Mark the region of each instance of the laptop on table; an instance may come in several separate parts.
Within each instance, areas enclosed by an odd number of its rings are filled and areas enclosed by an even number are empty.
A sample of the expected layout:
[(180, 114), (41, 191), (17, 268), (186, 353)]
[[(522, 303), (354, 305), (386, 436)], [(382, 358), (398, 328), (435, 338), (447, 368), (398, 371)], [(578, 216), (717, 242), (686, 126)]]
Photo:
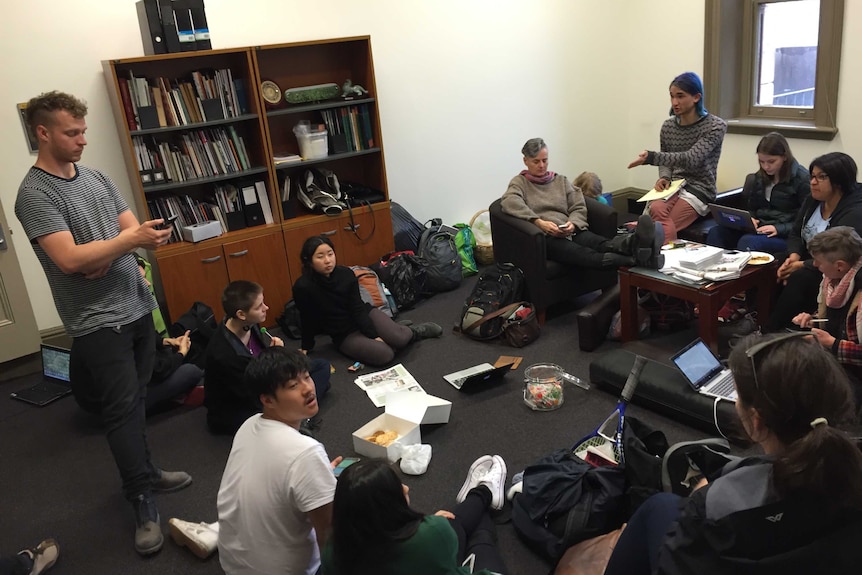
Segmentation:
[(699, 338), (670, 358), (674, 364), (678, 367), (694, 390), (704, 395), (721, 398), (735, 403), (737, 396), (732, 375), (728, 368), (724, 368), (712, 350)]
[(499, 382), (513, 366), (513, 363), (506, 364), (496, 367), (488, 363), (484, 363), (466, 369), (457, 371), (444, 376), (445, 380), (458, 390), (465, 391), (472, 391), (489, 384)]
[(716, 223), (722, 226), (747, 233), (756, 234), (757, 230), (753, 223), (751, 214), (746, 210), (734, 208), (713, 203), (708, 205), (711, 214)]
[(71, 393), (69, 366), (70, 353), (68, 349), (43, 343), (41, 347), (42, 373), (42, 381), (34, 386), (10, 394), (11, 398), (39, 406), (44, 406)]

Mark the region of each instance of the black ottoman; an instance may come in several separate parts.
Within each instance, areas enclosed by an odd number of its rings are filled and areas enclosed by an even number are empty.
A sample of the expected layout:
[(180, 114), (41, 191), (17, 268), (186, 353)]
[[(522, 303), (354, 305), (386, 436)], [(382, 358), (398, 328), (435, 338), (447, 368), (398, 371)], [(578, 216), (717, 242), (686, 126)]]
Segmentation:
[(603, 292), (590, 303), (578, 311), (576, 315), (579, 338), (579, 348), (584, 351), (592, 351), (605, 341), (614, 315), (620, 308), (620, 289), (618, 283)]
[[(631, 401), (676, 420), (714, 435), (719, 435), (714, 418), (717, 416), (721, 432), (736, 444), (745, 445), (750, 443), (742, 430), (733, 404), (723, 400), (718, 402), (717, 414), (714, 405), (714, 398), (697, 393), (692, 389), (678, 369), (649, 359), (641, 374), (640, 382)], [(620, 349), (606, 353), (590, 364), (590, 381), (614, 394), (619, 395), (632, 368), (635, 355), (628, 351)]]

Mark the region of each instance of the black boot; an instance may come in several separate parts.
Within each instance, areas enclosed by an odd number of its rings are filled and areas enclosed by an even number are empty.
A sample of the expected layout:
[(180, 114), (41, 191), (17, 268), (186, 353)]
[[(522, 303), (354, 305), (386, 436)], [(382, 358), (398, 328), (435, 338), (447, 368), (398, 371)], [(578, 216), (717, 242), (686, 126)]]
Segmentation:
[(408, 326), (413, 333), (413, 337), (412, 341), (416, 341), (421, 339), (434, 338), (440, 337), (442, 334), (442, 327), (435, 323), (430, 322), (420, 323), (422, 324)]
[(638, 224), (632, 236), (631, 245), (631, 255), (635, 258), (637, 265), (654, 269), (660, 269), (664, 264), (664, 257), (661, 252), (661, 248), (664, 243), (664, 234), (663, 227), (660, 223), (654, 222), (649, 215), (643, 214), (638, 219)]

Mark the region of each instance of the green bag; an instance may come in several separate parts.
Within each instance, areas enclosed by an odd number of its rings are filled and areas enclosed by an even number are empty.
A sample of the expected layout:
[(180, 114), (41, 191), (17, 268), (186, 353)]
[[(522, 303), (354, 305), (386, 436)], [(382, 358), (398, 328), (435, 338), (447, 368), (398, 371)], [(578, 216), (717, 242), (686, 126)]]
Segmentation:
[(476, 241), (469, 224), (459, 223), (452, 226), (459, 230), (454, 239), (456, 248), (461, 259), (462, 269), (462, 277), (467, 277), (479, 273), (473, 253), (473, 250), (476, 245)]

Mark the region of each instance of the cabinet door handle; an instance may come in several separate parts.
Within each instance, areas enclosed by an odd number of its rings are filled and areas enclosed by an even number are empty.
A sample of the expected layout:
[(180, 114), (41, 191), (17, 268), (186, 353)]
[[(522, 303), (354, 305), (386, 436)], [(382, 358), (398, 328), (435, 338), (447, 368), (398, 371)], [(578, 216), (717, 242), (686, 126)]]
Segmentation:
[(320, 233), (321, 236), (331, 236), (336, 234), (338, 230), (334, 229), (332, 230), (331, 230), (323, 232)]
[(357, 231), (361, 226), (361, 224), (352, 224), (354, 225), (349, 225), (342, 228), (346, 231), (353, 232)]
[(247, 249), (238, 252), (230, 253), (229, 256), (232, 257), (236, 258), (237, 257), (241, 257), (247, 254), (249, 250)]
[(205, 258), (201, 260), (201, 263), (207, 264), (209, 263), (213, 263), (219, 261), (222, 257), (217, 255), (209, 258)]

